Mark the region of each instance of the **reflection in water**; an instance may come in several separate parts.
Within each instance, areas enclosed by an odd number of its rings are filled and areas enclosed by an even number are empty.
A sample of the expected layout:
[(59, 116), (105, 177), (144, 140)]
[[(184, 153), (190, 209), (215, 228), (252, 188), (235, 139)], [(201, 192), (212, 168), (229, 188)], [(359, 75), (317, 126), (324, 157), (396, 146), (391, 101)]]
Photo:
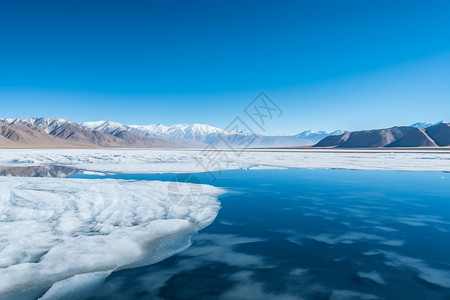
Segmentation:
[(0, 176), (8, 176), (29, 177), (67, 177), (81, 172), (81, 170), (64, 166), (50, 165), (48, 166), (38, 166), (16, 167), (0, 167)]

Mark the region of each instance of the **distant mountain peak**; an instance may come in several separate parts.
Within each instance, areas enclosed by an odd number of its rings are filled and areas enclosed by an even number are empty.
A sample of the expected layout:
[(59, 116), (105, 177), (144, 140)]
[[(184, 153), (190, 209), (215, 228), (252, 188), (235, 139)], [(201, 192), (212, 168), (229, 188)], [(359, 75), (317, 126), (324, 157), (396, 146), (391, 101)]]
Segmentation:
[(341, 130), (331, 131), (333, 132), (327, 131), (320, 131), (306, 130), (308, 131), (304, 131), (296, 135), (296, 137), (301, 138), (313, 138), (317, 139), (319, 138), (323, 138), (330, 135), (338, 135), (343, 133), (345, 132)]
[(436, 125), (443, 123), (448, 123), (444, 121), (440, 121), (435, 123), (427, 122), (418, 122), (410, 125), (410, 127), (414, 127), (416, 128), (423, 129)]

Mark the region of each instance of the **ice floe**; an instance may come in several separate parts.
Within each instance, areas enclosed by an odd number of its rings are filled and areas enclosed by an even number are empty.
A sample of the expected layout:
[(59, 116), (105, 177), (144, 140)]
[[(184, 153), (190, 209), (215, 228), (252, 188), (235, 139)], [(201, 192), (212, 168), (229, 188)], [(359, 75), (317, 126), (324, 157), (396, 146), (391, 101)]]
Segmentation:
[[(217, 197), (223, 190), (202, 184), (202, 195), (190, 206), (175, 206), (167, 194), (167, 183), (156, 181), (133, 181), (102, 179), (95, 180), (50, 178), (31, 178), (3, 177), (0, 181), (0, 297), (19, 291), (47, 286), (46, 290), (54, 284), (49, 293), (61, 293), (61, 289), (75, 281), (75, 286), (86, 279), (79, 274), (91, 274), (88, 279), (98, 273), (104, 276), (117, 269), (157, 262), (178, 249), (184, 249), (189, 245), (190, 239), (185, 237), (212, 223), (220, 207)], [(190, 189), (189, 184), (180, 184), (181, 188)]]

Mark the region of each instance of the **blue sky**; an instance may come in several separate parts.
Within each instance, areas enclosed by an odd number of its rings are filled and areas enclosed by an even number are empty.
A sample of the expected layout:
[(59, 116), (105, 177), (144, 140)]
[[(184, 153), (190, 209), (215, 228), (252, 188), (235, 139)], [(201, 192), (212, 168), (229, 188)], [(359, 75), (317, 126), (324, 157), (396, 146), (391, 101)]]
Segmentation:
[(284, 111), (283, 116), (268, 123), (267, 134), (289, 134), (308, 129), (323, 130), (352, 130), (404, 125), (420, 121), (450, 120), (450, 1), (371, 1), (367, 0), (347, 1), (261, 1), (174, 1), (170, 0), (150, 1), (47, 0), (39, 1), (15, 0), (0, 0), (0, 89), (1, 117), (18, 117), (39, 116), (68, 118), (76, 121), (111, 120), (129, 124), (176, 123), (205, 123), (225, 128), (260, 91), (265, 91)]

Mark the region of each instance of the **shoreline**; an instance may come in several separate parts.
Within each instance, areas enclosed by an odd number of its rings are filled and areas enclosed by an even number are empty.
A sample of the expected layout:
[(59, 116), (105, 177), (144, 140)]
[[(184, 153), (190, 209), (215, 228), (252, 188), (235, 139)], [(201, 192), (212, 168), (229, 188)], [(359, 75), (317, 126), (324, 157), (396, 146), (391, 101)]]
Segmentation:
[[(226, 148), (219, 148), (207, 151), (234, 152), (237, 150), (243, 150), (240, 152), (284, 152), (282, 151), (297, 152), (332, 153), (336, 152), (341, 153), (353, 153), (357, 152), (366, 153), (395, 152), (410, 152), (419, 153), (446, 152), (450, 153), (450, 146), (440, 147), (393, 147), (365, 148), (347, 148), (325, 147), (301, 146), (297, 146), (293, 147), (283, 147), (251, 148), (238, 148), (234, 149)], [(69, 146), (53, 147), (49, 146), (37, 147), (15, 147), (1, 146), (0, 144), (0, 150), (59, 150), (57, 149), (65, 150), (69, 149), (84, 150), (157, 150), (180, 151), (203, 151), (206, 147), (199, 148), (190, 148), (175, 147), (171, 148), (157, 147), (148, 148), (132, 147), (118, 147), (74, 146)]]

